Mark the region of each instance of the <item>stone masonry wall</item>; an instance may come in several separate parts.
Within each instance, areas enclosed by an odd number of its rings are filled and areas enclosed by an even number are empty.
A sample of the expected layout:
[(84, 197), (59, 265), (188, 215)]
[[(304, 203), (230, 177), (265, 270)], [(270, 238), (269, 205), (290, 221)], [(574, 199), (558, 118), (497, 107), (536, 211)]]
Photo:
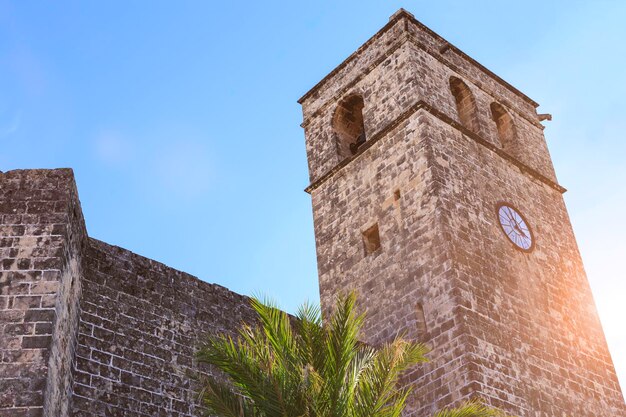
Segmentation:
[[(519, 416), (626, 416), (623, 399), (599, 321), (563, 200), (535, 109), (535, 103), (418, 22), (406, 12), (398, 12), (387, 25), (301, 99), (311, 182), (307, 189), (312, 197), (321, 296), (324, 312), (329, 312), (336, 294), (356, 289), (361, 308), (369, 313), (364, 329), (366, 342), (378, 345), (400, 333), (433, 346), (430, 363), (409, 373), (404, 381), (414, 387), (407, 415), (425, 417), (440, 408), (477, 395), (493, 405)], [(367, 139), (354, 156), (341, 160), (337, 157), (331, 120), (338, 102), (354, 93), (364, 97), (363, 116)], [(499, 228), (495, 206), (504, 201), (519, 208), (532, 223), (538, 242), (531, 254), (515, 250)], [(475, 99), (477, 111), (475, 133), (462, 125), (450, 87), (450, 76), (462, 80)], [(493, 102), (503, 105), (518, 135), (504, 148), (490, 109)]]
[[(409, 400), (409, 415), (421, 417), (470, 394), (470, 369), (464, 348), (468, 343), (463, 321), (457, 317), (458, 295), (452, 261), (452, 248), (449, 235), (443, 233), (439, 195), (440, 183), (431, 170), (432, 145), (421, 131), (419, 116), (415, 113), (392, 130), (335, 175), (311, 192), (313, 204), (321, 299), (325, 313), (330, 312), (335, 294), (357, 290), (360, 308), (368, 313), (363, 330), (365, 341), (374, 345), (389, 341), (398, 335), (425, 342), (432, 347), (431, 362), (407, 374), (406, 383), (413, 387), (414, 393)], [(363, 243), (363, 232), (374, 224), (379, 228), (381, 248), (368, 255)], [(425, 326), (419, 325), (418, 305), (424, 313)]]
[(0, 278), (0, 416), (64, 416), (69, 405), (69, 389), (71, 385), (71, 367), (77, 320), (77, 305), (80, 288), (79, 264), (80, 248), (86, 235), (71, 170), (17, 170), (0, 174), (0, 256), (2, 260)]
[[(364, 330), (366, 341), (376, 345), (400, 334), (432, 345), (432, 362), (409, 373), (405, 381), (415, 389), (409, 401), (409, 415), (428, 416), (441, 407), (478, 395), (493, 405), (519, 416), (582, 415), (626, 415), (623, 399), (559, 191), (520, 172), (517, 167), (423, 108), (401, 123), (312, 192), (321, 297), (325, 312), (329, 311), (335, 294), (356, 289), (361, 308), (368, 312)], [(497, 226), (496, 205), (505, 199), (523, 208), (540, 240), (532, 255), (516, 251)], [(363, 232), (377, 223), (382, 248), (368, 255), (363, 243)], [(418, 304), (425, 315), (425, 326), (419, 325)]]
[(194, 370), (194, 352), (205, 334), (228, 332), (232, 334), (244, 321), (250, 322), (254, 317), (246, 297), (236, 294), (218, 285), (208, 284), (194, 277), (128, 251), (90, 238), (84, 261), (84, 284), (81, 302), (81, 319), (77, 351), (72, 416), (166, 416), (170, 417), (199, 416), (196, 394), (190, 378)]
[(247, 298), (130, 252), (87, 237), (72, 172), (66, 169), (56, 170), (19, 170), (0, 174), (0, 417), (137, 416), (200, 416), (193, 376), (198, 369), (194, 361), (194, 353), (205, 335), (226, 332), (233, 334), (242, 322), (252, 322), (253, 314)]
[[(492, 404), (515, 414), (525, 416), (597, 416), (601, 415), (626, 416), (626, 408), (596, 310), (561, 193), (548, 185), (522, 173), (519, 169), (441, 119), (427, 113), (422, 119), (424, 136), (433, 146), (431, 171), (440, 184), (442, 230), (453, 246), (452, 264), (457, 279), (454, 285), (459, 295), (457, 319), (463, 322), (470, 342), (465, 347), (473, 373), (473, 391), (488, 399)], [(536, 239), (536, 244), (531, 254), (517, 250), (500, 229), (496, 209), (499, 202), (505, 202), (517, 208), (527, 219)]]
[(455, 48), (450, 46), (443, 38), (431, 31), (405, 12), (394, 16), (389, 23), (301, 99), (311, 182), (315, 182), (339, 163), (331, 120), (337, 105), (343, 97), (356, 93), (362, 95), (365, 103), (364, 114), (367, 137), (373, 137), (413, 104), (422, 101), (453, 118), (457, 118), (454, 99), (450, 91), (449, 79), (452, 75), (462, 80), (470, 88), (477, 104), (479, 124), (478, 133), (485, 139), (500, 147), (496, 126), (491, 117), (490, 104), (495, 101), (505, 106), (514, 121), (518, 134), (518, 144), (512, 151), (512, 156), (552, 180), (556, 178), (548, 150), (543, 135), (543, 127), (538, 120), (534, 102), (512, 88)]
[(67, 187), (71, 197), (65, 207), (67, 219), (66, 228), (62, 232), (65, 242), (63, 250), (63, 264), (61, 269), (55, 309), (55, 319), (53, 331), (53, 339), (50, 352), (48, 380), (44, 394), (44, 406), (43, 413), (45, 417), (67, 416), (71, 407), (72, 385), (73, 387), (72, 374), (79, 318), (79, 300), (81, 296), (82, 280), (82, 258), (87, 242), (87, 234), (73, 175), (65, 182), (58, 185)]

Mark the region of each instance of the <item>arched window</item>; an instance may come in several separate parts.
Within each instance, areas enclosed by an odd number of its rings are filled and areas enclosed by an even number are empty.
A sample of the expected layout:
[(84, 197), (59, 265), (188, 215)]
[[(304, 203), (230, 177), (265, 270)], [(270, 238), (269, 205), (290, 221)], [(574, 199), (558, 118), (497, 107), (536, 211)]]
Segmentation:
[(450, 89), (454, 97), (458, 114), (461, 124), (470, 130), (475, 133), (479, 133), (478, 124), (478, 113), (474, 97), (469, 88), (463, 81), (455, 77), (450, 77)]
[(498, 103), (494, 102), (490, 105), (493, 122), (495, 122), (500, 143), (503, 149), (510, 152), (514, 149), (517, 135), (515, 126), (512, 118), (503, 106)]
[(336, 136), (338, 153), (341, 160), (356, 154), (359, 147), (366, 141), (363, 114), (364, 101), (360, 95), (352, 95), (341, 101), (338, 106), (333, 117), (332, 125)]

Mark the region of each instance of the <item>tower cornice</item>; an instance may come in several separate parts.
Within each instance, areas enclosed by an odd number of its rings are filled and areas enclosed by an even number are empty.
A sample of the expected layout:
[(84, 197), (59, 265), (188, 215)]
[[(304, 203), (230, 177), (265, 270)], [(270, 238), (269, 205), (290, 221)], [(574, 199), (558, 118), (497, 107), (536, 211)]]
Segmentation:
[(466, 136), (483, 146), (489, 149), (518, 168), (523, 173), (547, 185), (560, 193), (565, 193), (567, 190), (556, 182), (513, 157), (481, 136), (468, 129), (450, 117), (435, 108), (422, 99), (411, 106), (409, 108), (363, 144), (355, 155), (345, 159), (319, 178), (310, 184), (305, 190), (309, 194), (314, 190), (323, 184), (346, 166), (359, 157), (388, 133), (410, 117), (416, 112), (423, 109), (445, 123), (458, 130)]

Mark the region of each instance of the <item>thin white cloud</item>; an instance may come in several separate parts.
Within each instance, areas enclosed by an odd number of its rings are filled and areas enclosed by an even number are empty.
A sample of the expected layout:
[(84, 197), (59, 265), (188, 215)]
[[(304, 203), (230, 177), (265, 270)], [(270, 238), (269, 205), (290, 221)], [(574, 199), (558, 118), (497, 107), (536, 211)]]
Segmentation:
[(0, 137), (6, 137), (11, 135), (18, 131), (20, 127), (21, 123), (21, 111), (17, 110), (12, 116), (4, 117), (4, 115), (0, 115)]
[(121, 133), (111, 130), (101, 131), (96, 137), (94, 141), (94, 151), (98, 159), (105, 164), (113, 166), (118, 166), (126, 163), (130, 161), (133, 155), (133, 150), (132, 145)]
[(41, 97), (49, 90), (50, 84), (49, 74), (44, 64), (31, 48), (25, 44), (18, 44), (11, 52), (8, 58), (8, 63), (13, 70), (17, 80), (29, 96), (33, 98)]
[(154, 160), (154, 172), (156, 172), (161, 183), (168, 191), (184, 197), (197, 197), (207, 192), (209, 188), (212, 169), (210, 154), (208, 148), (202, 143), (198, 141), (184, 140), (175, 140), (157, 150)]

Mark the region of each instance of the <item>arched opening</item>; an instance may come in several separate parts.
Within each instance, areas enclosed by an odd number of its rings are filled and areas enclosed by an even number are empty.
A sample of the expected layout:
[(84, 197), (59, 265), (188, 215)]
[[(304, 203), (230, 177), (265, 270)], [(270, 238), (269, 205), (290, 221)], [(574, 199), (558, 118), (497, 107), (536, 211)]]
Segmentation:
[(332, 125), (336, 136), (337, 144), (337, 148), (340, 159), (344, 159), (357, 153), (358, 149), (366, 141), (363, 115), (364, 101), (360, 95), (352, 95), (341, 101), (338, 106), (333, 117)]
[(462, 125), (475, 133), (479, 133), (478, 114), (475, 99), (468, 86), (461, 80), (455, 77), (450, 77), (450, 89), (454, 97), (459, 118)]
[(493, 121), (495, 122), (500, 143), (503, 149), (510, 152), (514, 149), (517, 134), (513, 119), (503, 106), (498, 103), (492, 102), (490, 107)]

